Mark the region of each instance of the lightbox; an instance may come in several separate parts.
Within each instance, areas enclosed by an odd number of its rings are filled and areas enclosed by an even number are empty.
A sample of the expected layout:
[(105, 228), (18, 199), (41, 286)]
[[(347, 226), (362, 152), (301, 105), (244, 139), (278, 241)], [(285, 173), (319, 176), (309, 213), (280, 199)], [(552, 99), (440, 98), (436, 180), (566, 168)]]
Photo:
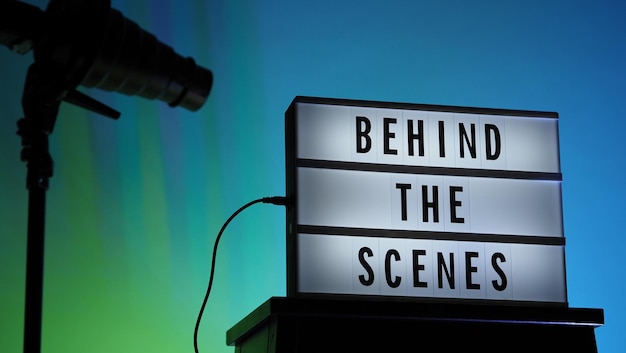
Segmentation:
[(364, 296), (392, 300), (474, 300), (499, 302), (567, 304), (562, 206), (557, 113), (549, 112), (447, 106), (305, 97), (295, 97), (285, 114), (287, 196), (293, 201), (287, 212), (287, 296)]

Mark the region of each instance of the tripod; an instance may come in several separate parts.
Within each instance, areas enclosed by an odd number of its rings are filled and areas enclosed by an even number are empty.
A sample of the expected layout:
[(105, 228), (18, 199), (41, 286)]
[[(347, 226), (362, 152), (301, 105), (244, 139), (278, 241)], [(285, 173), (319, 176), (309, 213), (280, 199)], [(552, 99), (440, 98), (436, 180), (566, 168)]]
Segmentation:
[(41, 345), (43, 289), (45, 234), (46, 193), (49, 186), (49, 180), (53, 173), (53, 161), (49, 151), (49, 137), (53, 130), (61, 102), (64, 100), (111, 118), (117, 119), (120, 113), (71, 88), (65, 87), (63, 79), (56, 72), (34, 62), (28, 69), (22, 99), (23, 116), (17, 123), (22, 145), (21, 158), (27, 164), (26, 186), (29, 192), (28, 204), (27, 251), (24, 332), (24, 353), (40, 353)]

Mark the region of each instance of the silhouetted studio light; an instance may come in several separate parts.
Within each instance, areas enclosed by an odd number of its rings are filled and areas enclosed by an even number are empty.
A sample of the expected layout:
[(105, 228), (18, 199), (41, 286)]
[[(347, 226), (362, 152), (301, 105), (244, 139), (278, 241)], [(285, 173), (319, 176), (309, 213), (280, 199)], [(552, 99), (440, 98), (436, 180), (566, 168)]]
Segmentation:
[(173, 49), (157, 40), (155, 36), (141, 29), (136, 23), (126, 18), (118, 11), (111, 8), (103, 42), (92, 65), (81, 82), (82, 85), (110, 91), (115, 91), (129, 95), (137, 95), (150, 99), (158, 99), (168, 103), (171, 107), (180, 106), (193, 111), (200, 108), (207, 98), (212, 84), (212, 75), (210, 71), (195, 64), (194, 60), (189, 57), (185, 58), (175, 53)]
[(179, 106), (195, 112), (204, 104), (211, 90), (213, 79), (212, 72), (196, 64), (192, 58), (179, 55), (170, 47), (110, 6), (110, 0), (51, 0), (44, 12), (34, 6), (15, 1), (0, 1), (0, 42), (21, 53), (28, 51), (32, 47), (36, 63), (50, 72), (70, 90), (78, 85), (163, 101), (174, 107)]
[(22, 151), (19, 157), (27, 163), (27, 187), (29, 191), (26, 285), (24, 329), (24, 352), (39, 353), (41, 346), (41, 337), (44, 269), (45, 195), (52, 172), (52, 160), (48, 147), (48, 136), (52, 131), (61, 100), (68, 102), (112, 118), (120, 117), (118, 112), (76, 90), (79, 85), (164, 101), (173, 107), (178, 106), (195, 111), (205, 103), (212, 85), (212, 72), (195, 64), (193, 58), (185, 58), (109, 6), (111, 0), (50, 0), (45, 12), (37, 7), (14, 0), (0, 0), (0, 43), (21, 55), (33, 51), (34, 63), (28, 68), (22, 101), (24, 117), (18, 120), (18, 133), (22, 138)]

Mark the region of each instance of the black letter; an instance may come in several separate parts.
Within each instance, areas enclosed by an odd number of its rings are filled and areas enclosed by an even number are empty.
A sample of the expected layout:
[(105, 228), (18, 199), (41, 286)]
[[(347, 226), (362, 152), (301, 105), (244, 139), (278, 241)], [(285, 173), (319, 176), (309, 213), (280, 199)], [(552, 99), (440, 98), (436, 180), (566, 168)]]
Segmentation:
[(411, 184), (396, 183), (396, 188), (401, 190), (401, 213), (402, 211), (401, 219), (404, 221), (408, 220), (407, 219), (407, 189), (411, 189)]
[(425, 269), (425, 265), (419, 264), (419, 256), (423, 256), (426, 255), (426, 251), (421, 249), (418, 250), (413, 250), (413, 286), (416, 287), (426, 288), (427, 287), (427, 283), (419, 280), (419, 271), (423, 271)]
[(384, 154), (390, 154), (397, 155), (397, 150), (389, 148), (389, 141), (391, 138), (395, 138), (395, 133), (389, 131), (389, 125), (392, 124), (396, 124), (397, 120), (398, 119), (392, 118), (385, 118), (383, 119), (384, 131)]
[(395, 280), (392, 280), (391, 275), (391, 256), (393, 255), (394, 256), (396, 261), (400, 261), (400, 256), (397, 250), (393, 249), (391, 249), (387, 251), (385, 258), (385, 272), (387, 284), (392, 288), (395, 288), (399, 286), (401, 281), (401, 277), (397, 276), (396, 275)]
[(444, 125), (444, 121), (440, 121), (438, 122), (439, 140), (439, 153), (441, 158), (445, 158), (445, 140)]
[[(357, 116), (356, 119), (356, 153), (367, 153), (371, 148), (371, 138), (369, 134), (371, 130), (371, 122), (367, 117)], [(361, 130), (362, 123), (364, 123), (364, 130)], [(365, 139), (365, 145), (363, 148), (362, 143)]]
[(472, 258), (476, 258), (479, 256), (478, 252), (466, 252), (465, 254), (466, 276), (466, 288), (469, 289), (480, 289), (480, 284), (478, 284), (472, 283), (472, 273), (476, 273), (477, 271), (477, 267), (471, 265), (471, 260)]
[(498, 264), (496, 260), (500, 260), (502, 262), (506, 262), (505, 256), (501, 253), (498, 252), (493, 254), (491, 259), (491, 263), (496, 273), (500, 276), (501, 282), (499, 285), (496, 280), (492, 280), (492, 284), (495, 290), (501, 291), (505, 290), (507, 286), (507, 280), (506, 276), (504, 272)]
[[(485, 124), (485, 130), (486, 152), (486, 158), (489, 160), (494, 160), (498, 158), (500, 154), (501, 140), (499, 131), (496, 125), (490, 124)], [(491, 139), (491, 132), (494, 132), (495, 144), (495, 150), (496, 151), (492, 152)]]
[(454, 223), (464, 223), (464, 218), (461, 218), (457, 217), (457, 215), (456, 208), (462, 206), (462, 202), (461, 201), (457, 201), (455, 197), (456, 192), (461, 192), (463, 191), (463, 187), (459, 186), (450, 186), (450, 212), (451, 222)]
[(364, 275), (359, 275), (359, 280), (363, 285), (368, 286), (372, 285), (374, 281), (374, 273), (371, 267), (367, 262), (364, 257), (365, 253), (369, 257), (373, 256), (372, 250), (368, 247), (362, 247), (359, 251), (359, 261), (364, 268), (368, 275), (367, 280)]
[(438, 186), (432, 186), (433, 194), (433, 201), (428, 203), (427, 198), (428, 189), (427, 191), (427, 185), (422, 185), (422, 201), (423, 219), (424, 223), (429, 221), (428, 212), (428, 207), (433, 209), (434, 220), (435, 224), (439, 222), (438, 195)]
[(407, 135), (408, 141), (408, 155), (413, 157), (414, 153), (414, 145), (413, 141), (418, 139), (419, 145), (419, 153), (418, 151), (419, 156), (424, 156), (424, 150), (423, 127), (423, 120), (417, 120), (418, 126), (418, 132), (415, 134), (413, 131), (413, 120), (407, 120), (407, 125), (408, 131)]
[(464, 126), (463, 123), (459, 123), (459, 135), (460, 155), (461, 159), (465, 157), (464, 148), (464, 139), (470, 151), (470, 153), (472, 158), (476, 158), (476, 147), (475, 143), (476, 139), (475, 132), (475, 124), (470, 124), (471, 132), (471, 143)]
[(446, 266), (445, 261), (441, 252), (437, 252), (438, 260), (438, 288), (443, 288), (442, 268), (445, 271), (448, 282), (450, 289), (455, 289), (454, 270), (454, 258), (453, 253), (449, 253), (450, 263), (450, 272)]

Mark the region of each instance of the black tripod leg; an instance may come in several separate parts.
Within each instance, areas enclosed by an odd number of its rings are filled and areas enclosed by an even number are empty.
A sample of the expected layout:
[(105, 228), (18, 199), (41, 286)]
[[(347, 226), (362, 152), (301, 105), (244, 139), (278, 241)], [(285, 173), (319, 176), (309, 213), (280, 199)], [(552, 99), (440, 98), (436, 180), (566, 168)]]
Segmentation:
[(23, 95), (22, 102), (25, 118), (18, 120), (18, 133), (22, 138), (22, 146), (21, 159), (27, 163), (27, 176), (26, 185), (29, 192), (27, 243), (26, 285), (25, 304), (24, 335), (23, 349), (25, 353), (40, 353), (41, 346), (43, 294), (46, 194), (48, 187), (48, 181), (52, 174), (52, 159), (49, 153), (48, 138), (52, 131), (56, 118), (63, 93), (55, 84), (55, 80), (42, 74), (34, 63), (29, 69)]

